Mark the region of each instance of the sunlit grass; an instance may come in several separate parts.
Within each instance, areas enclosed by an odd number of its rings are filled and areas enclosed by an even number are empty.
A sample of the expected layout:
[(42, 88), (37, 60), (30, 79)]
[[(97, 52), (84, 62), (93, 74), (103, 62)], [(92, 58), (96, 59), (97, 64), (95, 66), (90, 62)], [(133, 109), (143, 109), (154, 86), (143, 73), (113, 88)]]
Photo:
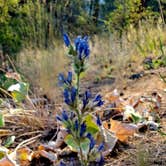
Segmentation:
[(57, 76), (60, 71), (64, 71), (67, 64), (67, 60), (64, 58), (63, 53), (64, 55), (64, 50), (63, 46), (58, 45), (53, 49), (48, 50), (40, 49), (24, 49), (18, 56), (17, 60), (17, 64), (20, 70), (23, 74), (29, 81), (31, 85), (33, 88), (35, 94), (40, 96), (41, 94), (45, 94), (49, 97), (53, 99), (55, 99), (59, 94), (59, 93), (56, 87), (57, 87)]
[[(128, 32), (123, 35), (121, 39), (118, 39), (115, 34), (92, 36), (90, 38), (91, 53), (90, 62), (88, 73), (87, 77), (89, 81), (93, 81), (107, 77), (116, 77), (118, 81), (119, 81), (125, 84), (125, 80), (124, 77), (127, 73), (129, 75), (135, 72), (139, 72), (144, 69), (142, 63), (145, 57), (150, 57), (154, 58), (162, 55), (161, 47), (165, 52), (166, 38), (166, 30), (159, 21), (155, 26), (148, 22), (149, 23), (140, 23), (139, 28), (137, 29), (131, 26)], [(35, 87), (34, 91), (37, 95), (44, 94), (48, 95), (52, 99), (54, 100), (60, 95), (57, 86), (57, 76), (59, 72), (65, 71), (65, 68), (69, 65), (64, 55), (64, 47), (62, 43), (58, 41), (54, 41), (55, 47), (48, 50), (42, 49), (34, 49), (30, 48), (22, 50), (17, 59), (17, 65), (19, 66), (20, 70), (28, 79), (33, 87)]]

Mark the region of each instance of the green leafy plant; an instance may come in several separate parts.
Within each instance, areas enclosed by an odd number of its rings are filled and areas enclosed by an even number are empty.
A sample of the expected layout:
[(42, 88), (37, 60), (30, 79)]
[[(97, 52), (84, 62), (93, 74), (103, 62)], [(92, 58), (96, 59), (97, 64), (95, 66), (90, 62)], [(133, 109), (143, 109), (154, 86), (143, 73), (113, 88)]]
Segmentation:
[(74, 46), (72, 45), (70, 40), (67, 34), (64, 34), (63, 38), (66, 46), (68, 49), (68, 55), (72, 62), (73, 72), (69, 71), (66, 78), (63, 74), (59, 74), (59, 85), (63, 87), (64, 101), (68, 107), (68, 110), (63, 110), (61, 115), (57, 115), (57, 120), (64, 126), (68, 133), (65, 139), (66, 144), (74, 151), (78, 152), (78, 156), (80, 160), (82, 166), (88, 166), (91, 162), (95, 162), (99, 165), (103, 165), (103, 157), (101, 152), (104, 148), (104, 143), (96, 144), (97, 135), (100, 130), (101, 122), (98, 116), (96, 118), (93, 114), (95, 108), (103, 105), (103, 101), (101, 95), (97, 95), (93, 97), (89, 90), (85, 91), (82, 98), (80, 95), (80, 78), (81, 74), (87, 69), (86, 62), (88, 60), (90, 52), (88, 41), (88, 36), (83, 37), (79, 36), (74, 40)]
[(29, 84), (28, 84), (24, 82), (18, 82), (18, 83), (11, 85), (8, 89), (8, 91), (10, 91), (12, 95), (14, 100), (17, 102), (21, 102), (28, 96)]

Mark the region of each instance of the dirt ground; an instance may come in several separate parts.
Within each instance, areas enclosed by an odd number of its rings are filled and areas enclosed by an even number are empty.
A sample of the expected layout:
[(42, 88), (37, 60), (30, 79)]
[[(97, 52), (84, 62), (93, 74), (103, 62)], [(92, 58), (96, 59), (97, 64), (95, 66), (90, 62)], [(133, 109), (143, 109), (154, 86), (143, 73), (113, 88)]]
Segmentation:
[[(166, 164), (166, 136), (164, 136), (160, 133), (156, 131), (149, 131), (139, 137), (132, 138), (128, 143), (127, 145), (120, 145), (117, 149), (117, 151), (112, 154), (106, 159), (106, 164), (104, 165), (111, 166), (115, 166), (113, 165), (122, 166), (165, 166)], [(155, 92), (159, 93), (162, 97), (161, 106), (158, 114), (160, 118), (161, 128), (161, 129), (165, 134), (166, 132), (166, 83), (164, 83), (161, 79), (159, 75), (159, 73), (164, 76), (165, 76), (166, 70), (165, 68), (161, 68), (157, 70), (152, 70), (144, 71), (143, 75), (139, 78), (133, 80), (124, 78), (125, 79), (125, 84), (124, 84), (117, 80), (111, 86), (108, 84), (104, 84), (103, 86), (99, 86), (99, 89), (102, 90), (103, 94), (111, 91), (116, 88), (122, 95), (123, 98), (135, 97), (135, 98), (143, 96), (148, 96)], [(102, 79), (101, 82), (105, 82)]]
[[(160, 133), (157, 131), (148, 131), (139, 135), (135, 137), (130, 138), (128, 142), (124, 144), (117, 144), (114, 150), (106, 159), (105, 166), (115, 166), (113, 165), (122, 166), (166, 166), (166, 136), (164, 135), (166, 132), (166, 83), (161, 80), (159, 73), (164, 76), (166, 76), (166, 68), (161, 68), (157, 70), (149, 70), (143, 71), (143, 73), (139, 78), (129, 79), (130, 75), (118, 78), (106, 78), (102, 77), (101, 79), (96, 82), (91, 78), (85, 78), (83, 88), (87, 88), (91, 90), (95, 94), (99, 92), (103, 95), (113, 91), (114, 89), (118, 90), (122, 98), (138, 98), (142, 96), (149, 96), (153, 93), (156, 92), (160, 94), (162, 99), (160, 108), (158, 113), (160, 122), (161, 130), (164, 133)], [(49, 117), (47, 113), (42, 112), (35, 117), (30, 116), (28, 120), (28, 114), (25, 113), (26, 117), (21, 120), (18, 118), (22, 117), (14, 115), (14, 120), (12, 116), (8, 121), (6, 128), (11, 130), (17, 135), (16, 144), (12, 146), (14, 147), (26, 138), (30, 138), (39, 134), (46, 135), (41, 138), (34, 144), (29, 145), (30, 148), (34, 150), (37, 148), (40, 143), (44, 143), (49, 141), (54, 135), (56, 131), (55, 120), (55, 115), (51, 113), (51, 118), (47, 119)], [(49, 129), (48, 134), (45, 130), (43, 134), (43, 129)], [(45, 161), (42, 165), (48, 165)], [(36, 166), (36, 161), (35, 164), (31, 164)], [(21, 121), (25, 123), (23, 125)]]

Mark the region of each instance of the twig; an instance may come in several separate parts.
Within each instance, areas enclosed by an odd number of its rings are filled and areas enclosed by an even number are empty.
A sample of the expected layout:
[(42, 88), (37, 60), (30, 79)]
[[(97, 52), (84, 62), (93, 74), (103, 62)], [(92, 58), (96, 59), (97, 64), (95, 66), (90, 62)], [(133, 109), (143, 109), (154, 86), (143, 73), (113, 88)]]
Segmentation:
[(14, 64), (8, 54), (6, 55), (14, 71), (17, 73), (17, 71)]
[(40, 133), (44, 132), (39, 130), (37, 131), (28, 132), (18, 136), (17, 138), (19, 138), (23, 136), (27, 136), (33, 134)]
[(54, 140), (54, 139), (57, 135), (60, 130), (60, 125), (57, 124), (57, 130), (54, 135), (51, 139), (51, 141)]
[(23, 146), (27, 145), (27, 143), (29, 143), (33, 141), (36, 141), (34, 140), (42, 136), (41, 134), (38, 135), (29, 139), (23, 141), (19, 144), (17, 146), (14, 151), (15, 152), (20, 148)]
[(5, 73), (7, 72), (3, 69), (1, 68), (0, 67), (0, 71), (4, 72)]
[(8, 92), (4, 89), (0, 87), (0, 91), (1, 91), (12, 98), (14, 97)]
[(29, 102), (33, 108), (35, 111), (36, 109), (36, 108), (32, 101), (28, 95), (26, 95), (26, 98)]

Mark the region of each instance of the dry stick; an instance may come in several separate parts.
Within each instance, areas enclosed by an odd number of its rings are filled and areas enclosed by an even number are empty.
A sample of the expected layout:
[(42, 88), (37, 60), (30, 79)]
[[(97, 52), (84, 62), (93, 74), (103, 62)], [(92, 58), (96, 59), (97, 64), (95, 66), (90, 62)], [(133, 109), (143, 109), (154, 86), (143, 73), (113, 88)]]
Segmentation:
[(20, 143), (11, 154), (7, 154), (6, 152), (6, 158), (15, 166), (20, 166), (15, 162), (17, 161), (12, 158), (14, 157), (15, 159), (17, 150), (23, 146), (25, 146), (35, 142), (36, 140), (35, 139), (40, 137), (43, 135), (40, 134), (36, 136), (26, 140)]
[(17, 74), (17, 71), (14, 64), (8, 54), (7, 53), (7, 57), (12, 67)]
[(26, 95), (26, 98), (29, 102), (33, 108), (35, 111), (36, 109), (36, 108), (32, 101), (28, 95)]
[(0, 67), (0, 71), (4, 72), (5, 73), (7, 72), (3, 69), (1, 68)]
[(42, 133), (44, 131), (39, 130), (37, 131), (28, 132), (18, 136), (17, 139), (23, 136), (28, 136), (29, 135), (38, 133)]
[(0, 87), (0, 91), (1, 91), (12, 98), (14, 97), (8, 92), (4, 89)]
[(19, 144), (17, 146), (14, 151), (15, 152), (20, 148), (23, 146), (24, 146), (31, 143), (32, 141), (36, 141), (34, 140), (42, 136), (41, 134), (38, 135), (29, 139), (23, 141)]
[(60, 130), (60, 125), (57, 124), (57, 130), (54, 135), (51, 139), (52, 142), (54, 139), (58, 134)]

